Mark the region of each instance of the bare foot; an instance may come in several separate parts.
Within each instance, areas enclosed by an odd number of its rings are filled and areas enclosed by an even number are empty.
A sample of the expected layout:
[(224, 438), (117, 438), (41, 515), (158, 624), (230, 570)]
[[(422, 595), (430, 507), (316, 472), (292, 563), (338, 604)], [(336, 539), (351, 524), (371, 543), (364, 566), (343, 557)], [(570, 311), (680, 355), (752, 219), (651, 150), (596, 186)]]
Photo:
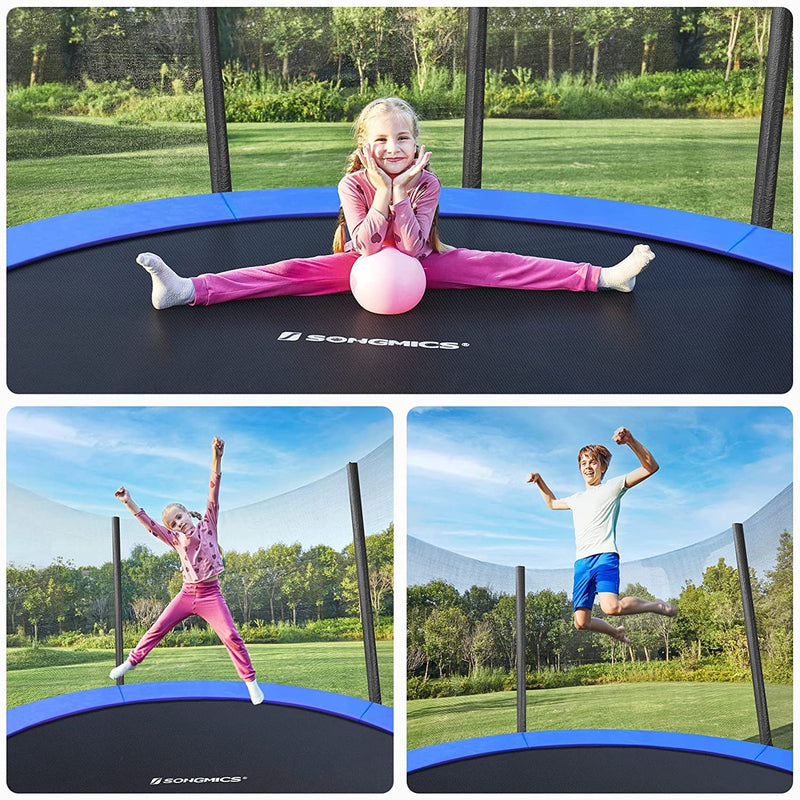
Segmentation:
[(672, 617), (677, 617), (678, 613), (678, 609), (676, 605), (667, 602), (662, 600), (656, 600), (660, 605), (661, 609), (657, 612), (665, 616)]
[(612, 634), (613, 638), (625, 644), (632, 644), (631, 640), (627, 637), (626, 632), (624, 626), (621, 625), (615, 628), (616, 633)]

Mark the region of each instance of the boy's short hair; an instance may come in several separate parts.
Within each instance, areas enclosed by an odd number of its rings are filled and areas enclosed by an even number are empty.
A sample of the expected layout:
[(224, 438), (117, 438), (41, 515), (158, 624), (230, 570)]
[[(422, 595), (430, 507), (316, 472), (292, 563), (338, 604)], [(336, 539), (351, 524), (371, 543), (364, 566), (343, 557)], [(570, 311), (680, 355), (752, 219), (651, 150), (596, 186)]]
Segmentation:
[(601, 464), (603, 474), (607, 471), (612, 455), (608, 448), (601, 444), (593, 444), (582, 447), (579, 452), (577, 459), (579, 464), (584, 454), (588, 454), (598, 459)]

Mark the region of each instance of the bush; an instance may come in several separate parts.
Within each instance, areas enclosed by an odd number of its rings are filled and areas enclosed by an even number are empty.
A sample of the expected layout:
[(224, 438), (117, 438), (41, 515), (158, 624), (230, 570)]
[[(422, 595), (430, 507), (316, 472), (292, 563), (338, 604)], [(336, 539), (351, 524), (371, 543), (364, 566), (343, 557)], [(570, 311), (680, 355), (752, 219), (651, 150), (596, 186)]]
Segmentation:
[(126, 99), (119, 107), (117, 119), (122, 123), (146, 123), (154, 121), (183, 122), (205, 122), (204, 100), (201, 93), (194, 92), (175, 96), (166, 95), (132, 96)]
[(6, 648), (23, 648), (32, 646), (31, 641), (28, 637), (21, 633), (6, 634)]
[[(347, 617), (311, 621), (301, 627), (285, 622), (271, 624), (261, 620), (255, 620), (237, 626), (244, 642), (257, 644), (336, 641), (355, 641), (363, 639), (360, 618)], [(114, 630), (108, 632), (84, 633), (72, 631), (48, 637), (43, 644), (50, 648), (69, 648), (78, 651), (115, 648)], [(163, 646), (174, 647), (189, 647), (221, 644), (211, 628), (201, 624), (175, 628), (163, 640)], [(146, 631), (143, 626), (125, 626), (123, 630), (123, 647), (129, 649), (136, 645)], [(393, 624), (390, 619), (376, 626), (376, 638), (380, 640), (393, 640)], [(7, 634), (7, 647), (30, 647), (30, 642), (23, 634)]]
[[(632, 682), (674, 682), (687, 681), (710, 682), (749, 682), (750, 676), (749, 669), (708, 659), (674, 659), (670, 661), (633, 662), (585, 664), (560, 671), (552, 669), (526, 673), (526, 689), (531, 690)], [(514, 691), (516, 687), (516, 674), (512, 671), (495, 670), (490, 672), (480, 671), (469, 677), (431, 678), (427, 680), (420, 676), (409, 676), (407, 683), (408, 699), (423, 699), (477, 694), (500, 691)], [(765, 679), (771, 683), (792, 683), (791, 670), (765, 668)]]
[[(531, 69), (519, 68), (509, 72), (486, 71), (485, 110), (488, 117), (583, 119), (644, 117), (759, 116), (763, 86), (754, 70), (733, 71), (727, 83), (721, 70), (691, 70), (640, 75), (624, 75), (607, 82), (592, 83), (587, 78), (564, 75), (556, 81), (532, 78)], [(279, 122), (352, 121), (369, 101), (384, 96), (397, 95), (409, 101), (423, 120), (463, 117), (466, 75), (439, 68), (431, 69), (421, 90), (414, 75), (409, 85), (399, 85), (385, 78), (359, 92), (344, 89), (332, 81), (297, 81), (286, 85), (273, 75), (229, 65), (223, 70), (227, 122)], [(188, 93), (179, 78), (173, 94), (159, 94), (155, 88), (141, 90), (124, 81), (96, 83), (86, 80), (84, 87), (50, 84), (11, 88), (6, 98), (9, 126), (31, 125), (31, 117), (46, 115), (116, 116), (124, 122), (204, 122), (204, 103), (199, 83)], [(787, 113), (791, 113), (791, 75), (787, 92)]]
[(228, 122), (292, 122), (315, 121), (341, 121), (344, 116), (345, 103), (340, 91), (328, 82), (303, 82), (297, 83), (282, 91), (276, 92), (253, 93), (234, 89), (226, 94), (226, 116)]
[(7, 94), (7, 111), (10, 118), (16, 115), (54, 115), (65, 114), (77, 99), (79, 94), (78, 87), (66, 84), (56, 83), (47, 83), (26, 87), (16, 87), (10, 88)]
[(126, 81), (114, 81), (95, 83), (87, 80), (85, 85), (67, 111), (71, 114), (75, 115), (105, 117), (112, 115), (132, 99), (140, 97), (142, 93)]

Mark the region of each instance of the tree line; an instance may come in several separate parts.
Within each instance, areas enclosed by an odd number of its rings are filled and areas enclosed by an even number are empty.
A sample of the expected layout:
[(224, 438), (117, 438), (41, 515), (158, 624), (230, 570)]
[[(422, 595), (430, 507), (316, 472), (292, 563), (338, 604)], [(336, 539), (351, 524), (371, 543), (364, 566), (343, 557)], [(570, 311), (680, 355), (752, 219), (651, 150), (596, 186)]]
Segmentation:
[[(301, 625), (311, 620), (359, 616), (358, 588), (352, 543), (339, 551), (321, 543), (303, 551), (302, 545), (278, 543), (251, 553), (228, 550), (224, 552), (225, 570), (220, 576), (221, 588), (237, 624), (260, 620)], [(44, 568), (8, 566), (7, 573), (7, 630), (38, 641), (51, 635), (74, 631), (87, 634), (108, 632), (114, 625), (113, 563), (108, 562), (99, 567), (79, 567), (61, 558)], [(152, 624), (182, 584), (179, 556), (172, 550), (156, 555), (147, 546), (137, 545), (122, 563), (123, 620), (143, 628)], [(386, 530), (366, 538), (372, 608), (378, 619), (393, 615), (393, 524)]]
[[(705, 570), (699, 585), (687, 580), (679, 596), (670, 600), (679, 606), (679, 616), (674, 619), (652, 614), (626, 616), (623, 621), (633, 644), (625, 646), (609, 637), (575, 630), (572, 622), (573, 609), (568, 593), (549, 590), (527, 593), (525, 605), (526, 666), (530, 670), (564, 670), (580, 665), (603, 662), (684, 660), (695, 663), (707, 658), (742, 670), (748, 667), (749, 659), (737, 570), (722, 559)], [(481, 671), (516, 669), (515, 597), (475, 585), (463, 593), (441, 580), (408, 588), (408, 676), (426, 679), (474, 675)], [(751, 575), (762, 658), (775, 676), (790, 677), (792, 668), (792, 577), (793, 571), (792, 536), (787, 532), (781, 534), (775, 567), (759, 580), (751, 569)], [(654, 595), (640, 584), (628, 584), (620, 593), (654, 600)]]
[[(488, 14), (487, 68), (510, 77), (515, 70), (528, 70), (533, 77), (555, 80), (564, 75), (583, 76), (593, 81), (628, 74), (712, 67), (732, 71), (750, 67), (763, 73), (771, 12), (768, 8), (704, 7), (644, 7), (536, 8), (490, 8)], [(247, 72), (282, 80), (329, 80), (363, 90), (383, 79), (402, 85), (416, 83), (420, 91), (438, 70), (456, 74), (464, 68), (468, 9), (448, 7), (255, 7), (217, 9), (223, 60)], [(191, 90), (200, 78), (195, 9), (179, 7), (17, 7), (7, 17), (7, 79), (10, 86), (62, 82), (129, 80), (140, 89), (174, 87)]]

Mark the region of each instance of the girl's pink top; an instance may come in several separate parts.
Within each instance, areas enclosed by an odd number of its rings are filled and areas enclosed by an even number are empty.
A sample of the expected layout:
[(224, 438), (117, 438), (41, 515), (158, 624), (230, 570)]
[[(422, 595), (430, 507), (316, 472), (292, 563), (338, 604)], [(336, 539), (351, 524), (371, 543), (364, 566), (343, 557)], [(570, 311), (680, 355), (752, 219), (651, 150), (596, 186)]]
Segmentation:
[(439, 200), (441, 185), (437, 177), (431, 173), (423, 170), (416, 185), (409, 189), (407, 199), (390, 206), (388, 219), (371, 207), (376, 191), (363, 169), (345, 176), (338, 185), (339, 196), (351, 239), (345, 246), (345, 252), (356, 251), (365, 256), (376, 252), (386, 245), (390, 245), (415, 258), (427, 257), (434, 251), (427, 242)]
[(163, 525), (152, 520), (142, 508), (135, 516), (152, 534), (175, 550), (181, 558), (183, 582), (194, 583), (211, 579), (220, 574), (224, 569), (223, 559), (219, 548), (217, 529), (220, 474), (212, 472), (210, 480), (207, 506), (204, 516), (190, 533), (186, 534), (168, 529)]

